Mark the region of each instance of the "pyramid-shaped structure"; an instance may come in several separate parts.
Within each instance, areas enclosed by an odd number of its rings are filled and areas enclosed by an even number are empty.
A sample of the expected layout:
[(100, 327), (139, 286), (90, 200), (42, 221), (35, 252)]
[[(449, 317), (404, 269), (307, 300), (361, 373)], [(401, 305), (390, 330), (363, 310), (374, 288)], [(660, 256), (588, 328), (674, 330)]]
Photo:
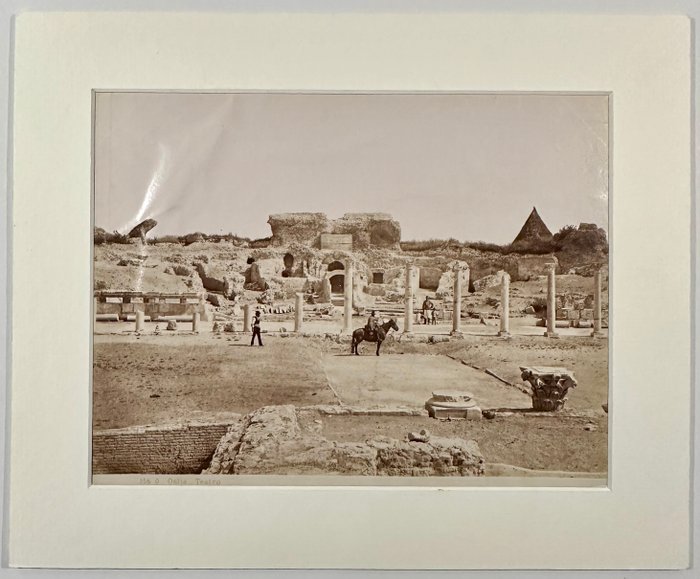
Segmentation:
[(519, 233), (512, 243), (536, 241), (551, 241), (553, 236), (551, 232), (542, 220), (535, 207), (534, 206), (531, 212)]

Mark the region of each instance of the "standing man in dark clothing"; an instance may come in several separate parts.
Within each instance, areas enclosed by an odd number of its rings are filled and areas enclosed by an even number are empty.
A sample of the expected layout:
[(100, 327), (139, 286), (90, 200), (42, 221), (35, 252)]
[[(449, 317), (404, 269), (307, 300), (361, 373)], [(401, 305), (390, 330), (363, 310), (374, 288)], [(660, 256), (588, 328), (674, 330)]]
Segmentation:
[(252, 325), (252, 331), (253, 333), (250, 346), (254, 345), (255, 338), (257, 335), (259, 347), (263, 345), (261, 338), (261, 314), (259, 310), (256, 310), (255, 313)]

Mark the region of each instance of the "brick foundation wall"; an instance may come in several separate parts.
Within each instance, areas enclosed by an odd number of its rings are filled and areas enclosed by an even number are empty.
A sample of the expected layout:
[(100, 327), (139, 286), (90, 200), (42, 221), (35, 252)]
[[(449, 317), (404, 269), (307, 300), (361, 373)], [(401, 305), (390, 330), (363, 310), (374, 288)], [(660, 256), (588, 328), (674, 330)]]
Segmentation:
[(208, 466), (211, 457), (218, 443), (232, 422), (208, 424), (192, 424), (172, 426), (151, 426), (99, 431), (93, 432), (93, 474), (198, 474)]

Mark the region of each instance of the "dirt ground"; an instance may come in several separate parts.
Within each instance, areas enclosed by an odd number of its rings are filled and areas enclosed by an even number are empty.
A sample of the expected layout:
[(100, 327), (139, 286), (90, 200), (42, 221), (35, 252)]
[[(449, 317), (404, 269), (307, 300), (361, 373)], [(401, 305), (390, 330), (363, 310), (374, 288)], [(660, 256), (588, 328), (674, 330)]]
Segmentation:
[(335, 403), (336, 399), (327, 385), (314, 349), (292, 341), (268, 340), (264, 347), (249, 347), (248, 339), (230, 340), (226, 338), (199, 340), (197, 336), (181, 337), (164, 336), (157, 338), (145, 338), (122, 341), (114, 337), (97, 337), (94, 351), (93, 427), (98, 430), (148, 424), (178, 423), (192, 421), (226, 420), (233, 413), (246, 413), (265, 405), (283, 404), (306, 405)]
[[(378, 359), (369, 346), (361, 357), (349, 356), (349, 344), (321, 338), (264, 336), (265, 347), (249, 347), (249, 336), (204, 334), (160, 335), (96, 335), (94, 354), (93, 426), (97, 430), (149, 424), (169, 424), (193, 421), (223, 421), (266, 405), (291, 404), (298, 406), (342, 403), (361, 406), (397, 405), (421, 408), (434, 389), (470, 390), (481, 407), (515, 409), (515, 414), (490, 420), (441, 422), (421, 417), (323, 416), (323, 435), (334, 441), (359, 441), (380, 435), (403, 439), (408, 432), (425, 428), (436, 435), (475, 438), (489, 463), (502, 463), (533, 469), (605, 473), (607, 461), (607, 416), (600, 406), (608, 400), (607, 341), (576, 337), (556, 339), (520, 336), (507, 340), (484, 336), (467, 336), (463, 339), (434, 344), (387, 341)], [(482, 371), (488, 368), (506, 380), (521, 385), (519, 365), (558, 365), (573, 370), (579, 386), (570, 392), (566, 408), (586, 415), (577, 417), (562, 415), (538, 417), (517, 412), (530, 406), (529, 397), (513, 386), (506, 385)], [(595, 425), (593, 431), (583, 429), (589, 422)]]

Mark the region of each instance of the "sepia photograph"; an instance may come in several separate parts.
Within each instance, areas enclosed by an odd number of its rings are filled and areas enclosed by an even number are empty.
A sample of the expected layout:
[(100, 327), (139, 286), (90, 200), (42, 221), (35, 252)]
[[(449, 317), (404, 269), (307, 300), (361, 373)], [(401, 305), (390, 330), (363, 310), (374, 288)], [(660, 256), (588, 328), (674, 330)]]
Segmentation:
[(607, 486), (608, 480), (609, 321), (608, 232), (610, 101), (604, 93), (447, 93), (141, 92), (93, 92), (93, 315), (91, 464), (93, 484), (151, 484), (154, 477), (177, 484), (238, 484), (236, 480), (285, 481), (378, 481), (398, 485), (438, 479), (499, 486), (516, 477), (543, 485)]

